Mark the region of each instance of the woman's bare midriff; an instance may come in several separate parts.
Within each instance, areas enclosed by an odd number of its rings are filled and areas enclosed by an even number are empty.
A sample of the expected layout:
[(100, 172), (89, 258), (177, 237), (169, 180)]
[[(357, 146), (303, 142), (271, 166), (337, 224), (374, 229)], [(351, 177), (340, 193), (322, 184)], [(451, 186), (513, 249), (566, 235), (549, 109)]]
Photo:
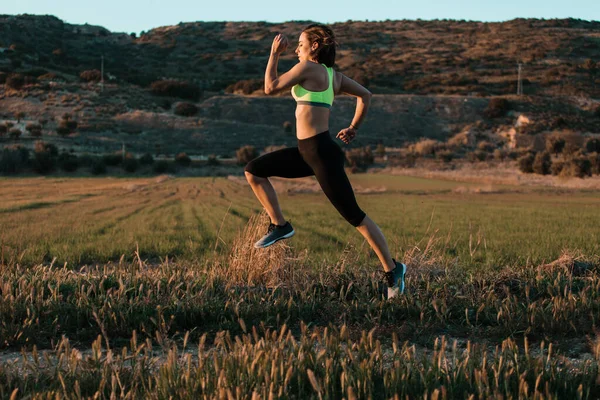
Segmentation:
[(328, 130), (329, 128), (329, 116), (330, 112), (328, 108), (305, 105), (297, 105), (295, 114), (296, 118), (296, 131), (298, 139), (306, 139)]

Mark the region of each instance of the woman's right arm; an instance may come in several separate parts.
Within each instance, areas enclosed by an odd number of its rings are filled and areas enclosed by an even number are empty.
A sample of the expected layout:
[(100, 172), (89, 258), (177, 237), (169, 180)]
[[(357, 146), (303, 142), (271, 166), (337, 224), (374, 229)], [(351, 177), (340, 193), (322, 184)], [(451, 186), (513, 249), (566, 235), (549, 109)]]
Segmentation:
[(285, 51), (288, 45), (287, 39), (283, 35), (279, 34), (274, 38), (268, 63), (265, 72), (265, 79), (264, 88), (265, 94), (269, 95), (293, 86), (304, 81), (307, 64), (306, 62), (301, 62), (297, 64), (288, 71), (280, 76), (277, 75), (277, 67), (280, 54)]

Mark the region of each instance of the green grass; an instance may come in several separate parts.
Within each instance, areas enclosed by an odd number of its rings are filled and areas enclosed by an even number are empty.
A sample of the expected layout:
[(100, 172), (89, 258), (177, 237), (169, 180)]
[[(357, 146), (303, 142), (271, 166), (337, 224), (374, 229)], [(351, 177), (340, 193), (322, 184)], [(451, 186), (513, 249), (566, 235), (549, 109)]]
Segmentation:
[[(4, 259), (29, 265), (56, 260), (55, 264), (76, 266), (119, 260), (123, 254), (126, 260), (132, 260), (136, 249), (144, 260), (158, 261), (167, 257), (185, 261), (197, 260), (212, 255), (215, 245), (220, 253), (226, 253), (234, 236), (261, 207), (248, 187), (222, 178), (179, 178), (158, 183), (153, 179), (62, 179), (0, 180), (2, 207), (0, 214), (0, 238)], [(557, 258), (564, 249), (577, 250), (590, 255), (600, 253), (600, 230), (597, 223), (597, 210), (600, 205), (600, 195), (594, 192), (561, 192), (503, 187), (492, 193), (472, 193), (453, 189), (474, 185), (407, 177), (378, 175), (358, 175), (351, 178), (354, 184), (363, 188), (386, 187), (386, 193), (357, 195), (360, 206), (380, 225), (394, 253), (401, 258), (404, 252), (427, 241), (433, 235), (439, 238), (447, 261), (457, 257), (465, 268), (489, 268), (528, 263), (536, 264)], [(314, 260), (335, 261), (346, 247), (359, 248), (369, 260), (369, 252), (362, 238), (334, 209), (322, 193), (283, 194), (279, 196), (286, 217), (292, 220), (298, 234), (289, 243), (297, 250), (306, 249)]]

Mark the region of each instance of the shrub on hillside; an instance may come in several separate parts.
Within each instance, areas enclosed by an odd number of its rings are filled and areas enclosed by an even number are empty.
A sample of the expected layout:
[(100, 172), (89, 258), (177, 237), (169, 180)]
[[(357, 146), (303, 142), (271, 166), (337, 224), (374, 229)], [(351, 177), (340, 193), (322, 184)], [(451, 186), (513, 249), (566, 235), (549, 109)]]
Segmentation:
[(7, 134), (8, 131), (8, 127), (4, 124), (0, 124), (0, 137), (1, 137)]
[(191, 165), (192, 161), (190, 157), (184, 152), (180, 152), (182, 153), (177, 154), (175, 158), (175, 162), (179, 165), (184, 167), (188, 167)]
[(211, 166), (215, 166), (220, 164), (220, 162), (215, 154), (210, 154), (207, 159), (207, 165)]
[(66, 172), (73, 172), (77, 170), (79, 166), (79, 161), (77, 156), (68, 152), (64, 151), (58, 156), (58, 164), (61, 169)]
[(52, 172), (56, 167), (57, 158), (58, 154), (58, 149), (54, 144), (45, 143), (41, 141), (37, 141), (34, 146), (34, 156), (32, 164), (34, 170), (39, 173), (44, 174)]
[(193, 116), (197, 114), (198, 112), (198, 107), (195, 105), (191, 103), (185, 102), (179, 102), (175, 107), (174, 112), (176, 115), (190, 117), (188, 116)]
[(600, 138), (594, 137), (596, 138), (589, 138), (585, 143), (585, 148), (587, 152), (592, 153), (600, 153)]
[(21, 89), (24, 85), (25, 83), (25, 79), (23, 75), (19, 74), (10, 74), (6, 79), (5, 85), (9, 88), (16, 90), (17, 90)]
[(42, 127), (40, 124), (34, 123), (29, 123), (26, 125), (26, 129), (32, 137), (40, 137), (42, 134)]
[(29, 151), (22, 146), (19, 145), (6, 147), (0, 152), (0, 174), (6, 175), (10, 175), (15, 174), (19, 172), (26, 167), (29, 159)]
[(565, 143), (565, 147), (564, 145), (563, 153), (568, 154), (572, 154), (576, 153), (584, 147), (584, 137), (580, 133), (568, 130), (565, 130), (560, 134), (563, 139), (564, 137)]
[(493, 152), (493, 158), (498, 161), (503, 161), (508, 157), (508, 153), (506, 150), (502, 149), (495, 149)]
[(473, 163), (477, 162), (486, 161), (488, 157), (489, 153), (486, 152), (481, 150), (476, 150), (468, 153), (467, 152), (466, 157), (468, 161)]
[(167, 161), (165, 160), (159, 160), (155, 162), (153, 166), (153, 172), (156, 173), (161, 174), (167, 172), (169, 169), (169, 165)]
[(490, 153), (494, 151), (496, 149), (496, 145), (488, 141), (482, 141), (478, 143), (477, 148), (482, 151)]
[(565, 163), (563, 168), (561, 172), (561, 176), (577, 177), (582, 178), (592, 175), (592, 164), (586, 156), (579, 153), (574, 155), (568, 159)]
[(126, 172), (130, 173), (134, 173), (138, 169), (139, 165), (139, 163), (137, 159), (131, 154), (127, 154), (125, 158), (122, 162), (122, 167)]
[(254, 146), (247, 145), (240, 148), (236, 151), (236, 155), (237, 163), (240, 165), (244, 165), (246, 164), (255, 158), (258, 157), (258, 152)]
[(11, 128), (8, 133), (10, 138), (16, 140), (18, 140), (20, 137), (22, 133), (20, 129), (16, 128)]
[(535, 156), (534, 153), (528, 153), (518, 159), (518, 166), (520, 171), (524, 173), (533, 173), (533, 164), (535, 160)]
[(95, 158), (92, 162), (90, 168), (90, 172), (94, 175), (100, 175), (106, 173), (107, 169), (107, 168), (102, 158)]
[(147, 153), (145, 153), (139, 160), (141, 165), (151, 165), (154, 163), (154, 159), (151, 154)]
[(380, 143), (376, 146), (375, 153), (378, 157), (382, 158), (386, 155), (386, 151), (385, 146), (381, 143)]
[(438, 141), (430, 139), (424, 139), (408, 147), (410, 150), (417, 155), (422, 156), (426, 156), (435, 155), (436, 150), (440, 147), (440, 143)]
[(556, 176), (560, 175), (565, 165), (565, 164), (564, 160), (554, 160), (556, 161), (552, 162), (550, 169), (551, 174), (555, 176)]
[(484, 112), (484, 116), (488, 118), (496, 118), (504, 116), (507, 112), (509, 108), (509, 104), (507, 100), (503, 98), (492, 98), (488, 104), (488, 105)]
[(107, 166), (117, 166), (121, 164), (123, 160), (122, 152), (115, 152), (117, 153), (107, 154), (103, 154), (102, 159), (103, 163)]
[(5, 84), (6, 82), (7, 77), (8, 75), (4, 72), (0, 71), (0, 84)]
[(590, 160), (592, 173), (595, 174), (600, 174), (600, 152), (593, 152), (595, 153), (588, 154), (588, 159)]
[(242, 80), (230, 85), (225, 88), (225, 93), (247, 94), (247, 95), (252, 93), (257, 90), (259, 90), (264, 87), (264, 80), (260, 79), (251, 79), (249, 80)]
[(547, 136), (546, 141), (546, 151), (553, 154), (557, 155), (562, 152), (566, 144), (565, 139), (555, 132), (554, 134)]
[(97, 70), (98, 69), (95, 69), (91, 70), (86, 70), (81, 72), (80, 75), (80, 79), (85, 82), (99, 82), (102, 80), (102, 76), (101, 71)]
[(184, 81), (168, 80), (159, 80), (161, 81), (156, 81), (151, 84), (151, 91), (154, 95), (176, 97), (192, 100), (198, 100), (201, 95), (200, 87), (192, 83)]
[(364, 147), (347, 150), (345, 153), (347, 163), (353, 170), (353, 172), (359, 171), (363, 171), (367, 169), (374, 161), (374, 157), (370, 147), (366, 146)]
[(538, 152), (535, 156), (532, 168), (534, 173), (544, 175), (550, 174), (551, 170), (551, 166), (552, 164), (550, 154), (547, 152)]
[(455, 156), (454, 152), (450, 150), (441, 150), (436, 153), (436, 157), (443, 161), (447, 163), (452, 161)]

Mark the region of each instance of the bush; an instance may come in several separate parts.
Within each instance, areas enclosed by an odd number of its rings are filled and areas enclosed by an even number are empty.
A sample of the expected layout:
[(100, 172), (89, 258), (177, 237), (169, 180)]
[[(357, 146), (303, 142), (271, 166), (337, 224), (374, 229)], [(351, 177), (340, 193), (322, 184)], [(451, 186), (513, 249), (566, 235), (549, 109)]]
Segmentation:
[(238, 149), (236, 152), (237, 163), (240, 165), (244, 165), (246, 164), (257, 157), (258, 157), (258, 153), (254, 146), (247, 145)]
[(585, 148), (587, 152), (592, 153), (600, 153), (600, 138), (589, 138), (585, 143)]
[(568, 130), (561, 132), (561, 136), (565, 141), (565, 145), (562, 153), (571, 154), (576, 153), (584, 147), (584, 140), (583, 136), (579, 133)]
[(7, 75), (5, 72), (0, 71), (0, 84), (4, 84), (6, 83)]
[(555, 176), (560, 175), (565, 165), (565, 162), (562, 160), (557, 160), (553, 162), (552, 163), (550, 169), (551, 174)]
[(554, 133), (556, 134), (549, 135), (546, 139), (546, 151), (553, 154), (557, 155), (562, 152), (564, 148), (566, 143), (563, 137), (562, 137), (558, 134)]
[(367, 167), (373, 164), (374, 160), (374, 157), (371, 150), (369, 146), (366, 147), (347, 150), (345, 154), (347, 163), (353, 170), (353, 172), (362, 171), (366, 170)]
[(264, 87), (264, 80), (260, 79), (252, 79), (248, 80), (242, 80), (235, 83), (226, 87), (225, 90), (226, 93), (235, 93), (239, 94), (239, 93), (248, 95), (252, 93), (257, 90), (259, 90)]
[(42, 134), (42, 128), (40, 124), (32, 123), (28, 123), (26, 126), (26, 130), (28, 131), (31, 136), (36, 137), (40, 137)]
[(11, 128), (8, 133), (10, 138), (16, 140), (18, 140), (20, 137), (22, 133), (20, 129), (16, 128)]
[(151, 154), (147, 153), (145, 153), (139, 160), (141, 165), (151, 165), (154, 163), (154, 159)]
[(198, 100), (201, 95), (200, 88), (196, 85), (185, 81), (167, 80), (162, 80), (160, 81), (156, 81), (151, 84), (151, 91), (154, 95), (176, 97), (192, 100)]
[(484, 151), (480, 150), (475, 150), (475, 151), (467, 153), (467, 160), (472, 163), (477, 162), (486, 161), (488, 157), (488, 153)]
[(527, 153), (527, 154), (523, 156), (518, 159), (518, 166), (520, 171), (524, 173), (533, 173), (533, 164), (535, 160), (535, 154), (533, 153)]
[(451, 162), (455, 155), (451, 150), (441, 150), (443, 151), (438, 151), (436, 154), (437, 158), (441, 159), (442, 161), (447, 163), (450, 162)]
[(56, 146), (52, 144), (45, 143), (41, 141), (37, 141), (34, 146), (34, 150), (33, 169), (37, 172), (43, 174), (49, 173), (53, 171), (56, 167), (57, 158), (58, 154), (58, 150)]
[(25, 79), (23, 75), (19, 74), (10, 74), (6, 79), (5, 85), (9, 88), (16, 90), (17, 90), (21, 89), (24, 85), (25, 83)]
[(156, 162), (155, 162), (153, 166), (153, 170), (155, 173), (159, 173), (159, 174), (167, 172), (169, 168), (169, 165), (167, 161), (165, 160), (160, 160)]
[(535, 155), (535, 157), (532, 168), (534, 173), (544, 175), (550, 174), (551, 170), (551, 166), (552, 164), (550, 154), (547, 152), (540, 152)]
[(580, 154), (576, 154), (568, 160), (566, 161), (564, 166), (561, 172), (561, 176), (566, 176), (583, 178), (592, 175), (592, 164), (588, 158)]
[(102, 158), (95, 158), (92, 162), (90, 169), (90, 172), (94, 175), (100, 175), (106, 173), (107, 169), (107, 168)]
[(509, 108), (509, 104), (507, 100), (503, 98), (492, 98), (488, 104), (487, 108), (484, 112), (484, 116), (488, 118), (496, 118), (504, 116), (507, 112)]
[(179, 102), (175, 107), (174, 112), (176, 115), (190, 117), (188, 116), (193, 116), (197, 114), (198, 112), (198, 107), (195, 105), (191, 103), (183, 102)]
[(478, 142), (477, 148), (482, 151), (490, 153), (493, 152), (496, 148), (496, 146), (492, 143), (488, 141), (483, 141), (479, 143)]
[(79, 161), (76, 155), (71, 154), (65, 151), (63, 151), (58, 158), (58, 164), (60, 168), (66, 172), (72, 172), (76, 171), (79, 166)]
[(125, 158), (122, 163), (122, 167), (126, 172), (130, 173), (134, 173), (138, 169), (139, 165), (139, 163), (135, 156), (128, 154)]
[(430, 139), (424, 139), (410, 146), (410, 150), (414, 153), (420, 156), (424, 156), (435, 155), (435, 153), (440, 144), (438, 141)]
[(503, 149), (495, 149), (493, 152), (493, 158), (498, 161), (504, 161), (508, 156), (507, 151)]
[(102, 76), (101, 71), (97, 70), (98, 69), (95, 69), (91, 70), (86, 70), (80, 73), (80, 78), (82, 81), (89, 82), (99, 82), (102, 80)]
[(207, 161), (207, 165), (212, 166), (219, 165), (220, 163), (221, 162), (217, 159), (216, 155), (212, 154), (208, 156)]
[(0, 124), (0, 137), (4, 136), (8, 131), (8, 127), (4, 124)]
[(123, 159), (122, 152), (115, 152), (117, 153), (107, 154), (103, 155), (102, 158), (103, 163), (107, 166), (116, 166), (120, 165), (123, 161)]
[(18, 173), (21, 169), (25, 168), (28, 162), (29, 158), (29, 151), (25, 148), (21, 146), (11, 146), (3, 149), (0, 153), (0, 174), (6, 175), (10, 175)]
[(592, 153), (588, 155), (588, 159), (590, 160), (592, 173), (595, 174), (600, 174), (600, 152), (595, 152), (597, 153)]
[(175, 158), (175, 162), (181, 166), (185, 167), (189, 167), (190, 166), (192, 161), (190, 157), (184, 152), (177, 154), (177, 156)]
[(386, 155), (386, 151), (385, 146), (381, 143), (379, 144), (378, 144), (375, 150), (375, 154), (379, 157), (382, 158)]

